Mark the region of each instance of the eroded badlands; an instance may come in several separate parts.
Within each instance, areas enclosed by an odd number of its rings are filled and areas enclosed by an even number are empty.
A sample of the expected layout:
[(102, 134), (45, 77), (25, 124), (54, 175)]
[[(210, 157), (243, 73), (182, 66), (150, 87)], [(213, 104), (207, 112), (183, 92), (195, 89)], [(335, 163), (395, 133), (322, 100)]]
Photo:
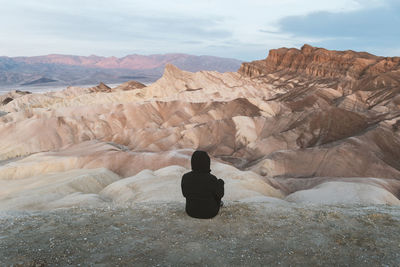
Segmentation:
[(400, 58), (386, 58), (350, 51), (331, 51), (306, 45), (301, 49), (272, 49), (267, 59), (250, 63), (244, 63), (238, 72), (224, 73), (204, 71), (195, 73), (185, 72), (171, 65), (166, 67), (163, 77), (149, 86), (130, 81), (113, 89), (103, 84), (90, 88), (70, 87), (62, 91), (39, 94), (27, 94), (15, 91), (0, 97), (0, 210), (31, 210), (78, 206), (97, 206), (105, 203), (122, 204), (126, 203), (184, 201), (179, 188), (181, 175), (189, 170), (190, 154), (197, 149), (206, 150), (213, 157), (212, 173), (226, 181), (226, 201), (331, 204), (381, 204), (400, 205), (400, 94)]

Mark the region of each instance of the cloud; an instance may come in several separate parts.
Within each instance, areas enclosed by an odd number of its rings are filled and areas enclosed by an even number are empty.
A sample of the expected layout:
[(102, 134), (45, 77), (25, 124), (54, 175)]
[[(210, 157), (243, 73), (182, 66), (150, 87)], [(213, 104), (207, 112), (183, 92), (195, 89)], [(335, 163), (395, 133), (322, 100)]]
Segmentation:
[(400, 17), (400, 4), (394, 1), (386, 1), (384, 5), (378, 7), (372, 8), (367, 7), (360, 10), (342, 13), (324, 12), (316, 12), (303, 16), (291, 16), (283, 18), (278, 22), (279, 34), (289, 34), (294, 39), (299, 38), (303, 39), (314, 38), (314, 45), (319, 45), (334, 49), (343, 49), (366, 50), (377, 53), (383, 53), (400, 47)]
[[(227, 0), (203, 1), (172, 0), (168, 1), (160, 0), (145, 1), (133, 0), (69, 0), (62, 1), (45, 0), (0, 0), (0, 25), (0, 55), (32, 55), (56, 53), (86, 55), (95, 54), (107, 56), (122, 56), (133, 53), (146, 54), (173, 52), (231, 57), (246, 60), (264, 58), (269, 49), (284, 46), (299, 46), (303, 43), (312, 41), (317, 44), (343, 48), (353, 48), (356, 41), (362, 43), (370, 40), (368, 36), (375, 34), (377, 28), (371, 21), (366, 21), (366, 17), (376, 16), (376, 12), (385, 8), (381, 0), (338, 0), (334, 1), (296, 0), (239, 0), (235, 1)], [(363, 25), (354, 24), (357, 20), (369, 23), (369, 32), (365, 31), (362, 35), (355, 35), (358, 29), (366, 29)], [(394, 37), (387, 37), (380, 31), (379, 40), (392, 44)], [(358, 19), (352, 21), (348, 18), (348, 14), (358, 14)], [(393, 11), (390, 18), (385, 18), (385, 24), (396, 15)], [(352, 22), (354, 31), (345, 27)], [(389, 51), (396, 51), (396, 47), (392, 47)], [(381, 22), (377, 17), (375, 24)]]
[[(82, 54), (88, 51), (88, 54), (98, 53), (103, 55), (112, 51), (112, 55), (121, 56), (125, 53), (143, 53), (194, 52), (186, 49), (190, 47), (196, 48), (199, 44), (219, 41), (231, 38), (233, 32), (228, 28), (219, 25), (224, 22), (224, 16), (212, 15), (174, 14), (170, 12), (162, 12), (154, 14), (148, 10), (144, 11), (143, 7), (134, 9), (128, 5), (129, 12), (121, 7), (121, 0), (114, 3), (118, 8), (114, 9), (97, 2), (85, 1), (86, 5), (75, 6), (63, 3), (59, 7), (53, 3), (43, 1), (36, 5), (30, 3), (22, 4), (6, 5), (4, 16), (0, 17), (0, 23), (8, 25), (8, 27), (0, 29), (0, 36), (8, 36), (0, 40), (0, 44), (8, 44), (1, 49), (13, 53), (18, 46), (22, 51), (25, 44), (25, 51), (32, 52), (32, 46), (36, 46), (42, 41), (41, 47), (44, 54), (53, 53), (65, 53), (69, 48), (69, 53)], [(57, 40), (59, 44), (56, 50), (51, 44)], [(49, 47), (53, 48), (46, 52)], [(93, 2), (89, 6), (88, 2)]]
[[(231, 31), (219, 28), (219, 23), (224, 18), (216, 17), (199, 18), (188, 16), (172, 16), (160, 15), (155, 17), (144, 14), (126, 14), (123, 12), (111, 12), (104, 10), (95, 10), (85, 13), (80, 10), (74, 13), (67, 10), (53, 9), (42, 9), (38, 10), (25, 7), (24, 11), (30, 15), (25, 18), (24, 24), (36, 30), (33, 33), (48, 36), (61, 36), (67, 38), (86, 38), (90, 40), (133, 40), (143, 38), (152, 40), (162, 38), (169, 38), (174, 40), (188, 38), (194, 38), (198, 39), (203, 38), (212, 39), (225, 38), (231, 36)], [(15, 22), (17, 30), (21, 30), (25, 26)]]

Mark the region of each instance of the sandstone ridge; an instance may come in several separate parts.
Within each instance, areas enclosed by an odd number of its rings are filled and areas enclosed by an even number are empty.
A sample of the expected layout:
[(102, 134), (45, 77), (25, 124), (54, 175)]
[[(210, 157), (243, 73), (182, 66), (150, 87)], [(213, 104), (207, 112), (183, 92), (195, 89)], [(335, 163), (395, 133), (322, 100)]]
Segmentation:
[(250, 76), (265, 75), (279, 71), (286, 71), (318, 77), (333, 78), (342, 78), (347, 77), (355, 79), (361, 79), (373, 75), (378, 75), (389, 72), (394, 72), (400, 70), (400, 57), (379, 57), (365, 52), (345, 51), (335, 51), (322, 48), (313, 47), (306, 44), (300, 50), (295, 48), (287, 49), (289, 48), (272, 49), (266, 59), (248, 63), (243, 63), (239, 72)]

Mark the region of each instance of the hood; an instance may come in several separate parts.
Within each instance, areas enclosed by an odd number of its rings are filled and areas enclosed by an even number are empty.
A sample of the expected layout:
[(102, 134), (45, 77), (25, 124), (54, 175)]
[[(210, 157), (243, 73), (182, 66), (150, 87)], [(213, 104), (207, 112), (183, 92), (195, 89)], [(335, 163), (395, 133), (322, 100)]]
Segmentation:
[(202, 151), (195, 151), (192, 156), (191, 161), (191, 166), (193, 171), (200, 172), (208, 173), (211, 172), (210, 167), (210, 158), (207, 153), (208, 152)]

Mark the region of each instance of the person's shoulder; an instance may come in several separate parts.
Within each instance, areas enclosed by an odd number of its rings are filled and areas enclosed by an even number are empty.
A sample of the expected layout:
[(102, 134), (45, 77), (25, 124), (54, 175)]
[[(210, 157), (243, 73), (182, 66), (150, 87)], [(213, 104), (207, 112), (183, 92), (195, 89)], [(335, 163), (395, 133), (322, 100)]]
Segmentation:
[(209, 177), (214, 180), (218, 180), (218, 178), (214, 175), (210, 173), (209, 172)]
[(192, 176), (192, 171), (188, 172), (184, 174), (183, 174), (182, 178), (188, 177)]
[(209, 174), (211, 178), (213, 181), (213, 182), (220, 183), (224, 184), (224, 181), (223, 180), (218, 178), (214, 175), (210, 173), (211, 174)]

